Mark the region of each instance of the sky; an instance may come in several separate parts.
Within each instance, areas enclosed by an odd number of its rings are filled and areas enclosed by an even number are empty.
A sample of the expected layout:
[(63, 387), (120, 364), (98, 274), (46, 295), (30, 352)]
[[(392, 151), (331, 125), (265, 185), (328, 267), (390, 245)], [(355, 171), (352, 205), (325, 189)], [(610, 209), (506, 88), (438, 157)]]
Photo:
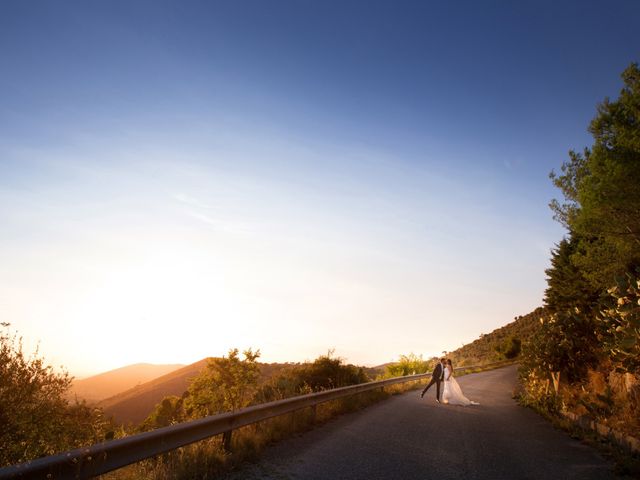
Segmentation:
[(620, 73), (640, 56), (637, 28), (640, 6), (636, 0), (588, 1), (271, 1), (65, 1), (4, 0), (0, 4), (0, 319), (23, 338), (26, 349), (80, 377), (139, 362), (188, 364), (209, 356), (222, 356), (232, 348), (261, 350), (263, 362), (308, 361), (331, 350), (352, 364), (379, 365), (410, 353), (431, 357), (465, 344), (542, 305), (550, 251), (566, 232), (553, 218), (547, 203), (561, 195), (547, 176), (568, 160), (568, 152), (592, 145), (587, 127), (604, 97), (616, 98), (622, 86)]

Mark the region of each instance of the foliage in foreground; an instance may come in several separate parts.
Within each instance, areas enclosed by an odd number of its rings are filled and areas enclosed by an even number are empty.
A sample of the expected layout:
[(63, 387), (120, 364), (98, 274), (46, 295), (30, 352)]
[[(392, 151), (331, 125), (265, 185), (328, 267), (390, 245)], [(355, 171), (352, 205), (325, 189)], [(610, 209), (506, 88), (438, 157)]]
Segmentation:
[(628, 274), (624, 277), (617, 279), (617, 284), (608, 290), (609, 296), (601, 304), (601, 309), (596, 320), (601, 324), (603, 345), (605, 352), (617, 366), (618, 372), (627, 372), (640, 373), (640, 270), (634, 275)]
[(66, 372), (58, 373), (39, 356), (37, 350), (31, 357), (24, 354), (22, 340), (8, 333), (9, 324), (2, 323), (4, 332), (0, 332), (0, 426), (0, 467), (26, 461), (67, 450), (96, 443), (104, 439), (109, 426), (100, 411), (91, 408), (84, 403), (71, 403), (64, 397), (70, 387), (72, 379)]

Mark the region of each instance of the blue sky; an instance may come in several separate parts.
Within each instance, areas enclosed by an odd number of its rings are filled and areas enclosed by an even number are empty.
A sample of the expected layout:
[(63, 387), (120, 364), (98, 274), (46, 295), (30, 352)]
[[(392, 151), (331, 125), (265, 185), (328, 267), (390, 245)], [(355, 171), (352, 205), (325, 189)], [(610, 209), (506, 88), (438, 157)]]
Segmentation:
[(293, 361), (313, 358), (330, 348), (355, 363), (380, 364), (409, 351), (430, 356), (470, 341), (541, 304), (550, 249), (563, 235), (546, 204), (557, 195), (547, 176), (567, 159), (567, 151), (590, 145), (587, 126), (599, 101), (620, 91), (620, 72), (640, 55), (637, 34), (638, 2), (621, 0), (610, 2), (430, 2), (207, 2), (185, 1), (69, 2), (7, 1), (0, 3), (0, 279), (0, 315), (52, 360), (81, 375), (139, 361), (189, 363), (236, 346), (262, 348), (264, 360)]

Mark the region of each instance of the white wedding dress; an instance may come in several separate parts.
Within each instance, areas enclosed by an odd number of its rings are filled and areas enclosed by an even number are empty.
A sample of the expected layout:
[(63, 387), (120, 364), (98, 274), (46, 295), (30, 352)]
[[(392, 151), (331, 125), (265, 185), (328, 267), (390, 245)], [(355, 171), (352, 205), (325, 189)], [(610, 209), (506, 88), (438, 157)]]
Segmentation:
[(448, 365), (445, 369), (445, 376), (444, 388), (442, 398), (442, 402), (446, 404), (467, 406), (472, 405), (479, 405), (479, 402), (472, 401), (465, 397), (457, 381), (453, 376)]

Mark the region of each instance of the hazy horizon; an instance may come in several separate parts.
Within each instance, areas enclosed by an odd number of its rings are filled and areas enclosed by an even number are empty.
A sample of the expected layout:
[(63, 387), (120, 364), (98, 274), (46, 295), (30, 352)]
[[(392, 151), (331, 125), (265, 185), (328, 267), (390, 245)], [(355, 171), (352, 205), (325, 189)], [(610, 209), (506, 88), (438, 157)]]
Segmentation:
[(485, 5), (465, 0), (454, 4), (415, 2), (204, 2), (200, 1), (26, 2), (9, 0), (0, 3), (0, 51), (3, 61), (0, 91), (0, 318), (23, 336), (28, 353), (38, 344), (47, 362), (84, 377), (134, 363), (189, 364), (208, 356), (222, 356), (234, 347), (261, 349), (263, 362), (310, 361), (331, 349), (351, 363), (376, 366), (412, 352), (427, 358), (469, 342), (542, 305), (550, 250), (565, 234), (547, 205), (560, 195), (547, 176), (568, 158), (568, 151), (591, 145), (587, 127), (604, 97), (618, 97), (623, 69), (640, 57), (635, 36), (640, 3), (631, 1), (536, 2), (534, 6), (501, 1)]

